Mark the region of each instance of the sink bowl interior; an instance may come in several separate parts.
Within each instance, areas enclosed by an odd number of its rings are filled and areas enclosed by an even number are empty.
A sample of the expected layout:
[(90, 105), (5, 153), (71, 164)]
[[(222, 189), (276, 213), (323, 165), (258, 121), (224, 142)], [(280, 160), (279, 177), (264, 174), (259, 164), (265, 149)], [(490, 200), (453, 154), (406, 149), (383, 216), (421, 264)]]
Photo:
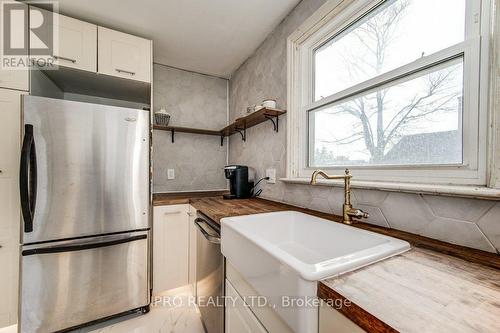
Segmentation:
[(374, 234), (361, 232), (357, 229), (334, 224), (321, 219), (309, 218), (309, 215), (292, 212), (286, 212), (282, 214), (261, 216), (258, 220), (252, 221), (248, 220), (249, 224), (241, 229), (246, 231), (249, 237), (258, 237), (265, 241), (286, 252), (305, 263), (312, 264), (317, 264), (340, 256), (344, 256), (353, 253), (389, 242), (389, 240), (381, 237), (374, 237)]

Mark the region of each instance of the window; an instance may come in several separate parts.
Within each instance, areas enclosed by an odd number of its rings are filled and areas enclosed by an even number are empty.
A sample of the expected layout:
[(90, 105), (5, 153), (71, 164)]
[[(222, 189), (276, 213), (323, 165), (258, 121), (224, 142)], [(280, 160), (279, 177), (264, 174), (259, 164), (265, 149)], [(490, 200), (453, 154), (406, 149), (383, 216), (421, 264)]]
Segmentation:
[(316, 21), (308, 31), (299, 28), (299, 33), (288, 38), (293, 47), (289, 53), (289, 107), (290, 111), (289, 144), (289, 177), (308, 177), (314, 169), (321, 168), (335, 171), (348, 167), (355, 170), (356, 179), (403, 181), (408, 182), (486, 185), (486, 110), (480, 89), (487, 89), (488, 78), (481, 78), (482, 66), (481, 55), (487, 54), (486, 43), (481, 43), (481, 0), (397, 0), (375, 1), (371, 0), (345, 1), (331, 0), (335, 5), (327, 20)]
[(415, 77), (406, 77), (400, 81), (395, 81), (369, 92), (343, 99), (337, 103), (328, 104), (323, 108), (309, 112), (310, 138), (311, 147), (310, 154), (310, 165), (315, 167), (343, 165), (393, 165), (454, 164), (459, 165), (463, 163), (462, 124), (463, 59), (459, 58), (432, 69), (417, 73)]

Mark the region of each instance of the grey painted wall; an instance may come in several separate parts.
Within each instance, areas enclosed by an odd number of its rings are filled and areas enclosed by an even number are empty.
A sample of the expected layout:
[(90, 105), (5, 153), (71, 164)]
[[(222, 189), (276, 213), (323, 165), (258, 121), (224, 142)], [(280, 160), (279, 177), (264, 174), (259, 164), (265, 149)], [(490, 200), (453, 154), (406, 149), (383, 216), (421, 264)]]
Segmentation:
[[(153, 131), (153, 170), (154, 192), (187, 191), (225, 189), (226, 183), (222, 169), (227, 161), (227, 144), (221, 147), (219, 137), (181, 133), (175, 133), (175, 143), (171, 142), (170, 132), (160, 131)], [(170, 125), (208, 129), (221, 129), (227, 124), (227, 80), (155, 64), (154, 69), (153, 100), (155, 111), (164, 106), (171, 115)], [(167, 180), (167, 169), (175, 169), (175, 180)]]
[[(492, 201), (433, 196), (368, 190), (353, 190), (354, 204), (370, 213), (369, 223), (380, 225), (423, 235), (445, 241), (496, 253), (500, 248), (500, 203)], [(286, 38), (308, 17), (326, 1), (322, 0), (303, 0), (267, 38), (251, 57), (235, 72), (230, 81), (230, 119), (234, 119), (244, 114), (247, 106), (259, 103), (266, 97), (275, 97), (279, 108), (286, 108)], [(280, 123), (280, 133), (273, 133), (271, 124), (267, 122), (247, 130), (247, 142), (242, 142), (239, 136), (235, 135), (230, 138), (229, 162), (248, 165), (256, 169), (257, 177), (264, 177), (266, 168), (277, 168), (277, 178), (286, 177), (286, 116)], [(343, 198), (342, 188), (330, 187), (286, 184), (279, 181), (275, 184), (263, 184), (263, 197), (325, 212), (340, 214)]]

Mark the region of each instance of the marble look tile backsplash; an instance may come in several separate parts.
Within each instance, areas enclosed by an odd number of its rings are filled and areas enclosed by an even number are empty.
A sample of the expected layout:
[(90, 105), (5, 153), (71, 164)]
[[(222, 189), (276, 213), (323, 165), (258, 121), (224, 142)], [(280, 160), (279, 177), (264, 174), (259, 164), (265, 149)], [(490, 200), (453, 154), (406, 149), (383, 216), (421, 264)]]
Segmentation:
[[(406, 231), (452, 243), (496, 253), (500, 250), (500, 203), (492, 201), (370, 190), (353, 189), (353, 202), (356, 206), (370, 213), (369, 223)], [(325, 0), (303, 0), (277, 28), (272, 32), (257, 50), (233, 75), (230, 81), (229, 97), (230, 103), (230, 119), (234, 119), (245, 114), (247, 106), (259, 103), (266, 97), (275, 97), (280, 108), (286, 108), (286, 38), (306, 19), (323, 4)], [(254, 168), (258, 177), (264, 177), (266, 168), (275, 168), (277, 179), (286, 176), (286, 116), (280, 118), (280, 132), (273, 132), (271, 123), (267, 122), (247, 130), (247, 141), (243, 142), (237, 135), (230, 137), (229, 162), (247, 165)], [(338, 214), (342, 212), (343, 192), (340, 187), (313, 186), (284, 183), (278, 180), (276, 184), (262, 184), (263, 197), (325, 212)]]
[[(227, 163), (227, 144), (221, 147), (219, 137), (181, 133), (175, 133), (175, 143), (171, 143), (171, 133), (166, 131), (153, 131), (154, 166), (153, 183), (154, 192), (189, 191), (225, 189), (227, 185), (222, 168)], [(171, 115), (170, 125), (208, 129), (222, 129), (227, 123), (227, 80), (177, 69), (161, 65), (155, 64), (154, 69), (153, 102), (155, 111), (164, 106)], [(167, 169), (175, 169), (175, 179), (171, 180), (167, 179)]]

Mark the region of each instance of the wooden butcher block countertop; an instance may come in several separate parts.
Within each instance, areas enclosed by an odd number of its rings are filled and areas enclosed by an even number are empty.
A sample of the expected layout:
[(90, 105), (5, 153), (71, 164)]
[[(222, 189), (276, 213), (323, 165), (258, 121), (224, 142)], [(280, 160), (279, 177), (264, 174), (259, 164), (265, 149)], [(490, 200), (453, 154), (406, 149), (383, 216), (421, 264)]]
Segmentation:
[(179, 204), (187, 204), (193, 199), (197, 198), (212, 197), (216, 197), (221, 196), (228, 191), (219, 190), (221, 191), (207, 191), (185, 192), (158, 193), (153, 194), (153, 205), (156, 206), (170, 205)]
[[(325, 300), (349, 300), (351, 304), (337, 310), (368, 332), (452, 332), (456, 333), (473, 332), (500, 332), (500, 255), (463, 247), (404, 232), (358, 222), (352, 226), (392, 236), (409, 241), (413, 248), (408, 252), (337, 277), (318, 282), (318, 296)], [(219, 197), (190, 198), (191, 205), (218, 223), (223, 217), (253, 214), (276, 211), (295, 210), (339, 222), (341, 217), (262, 199), (226, 200)]]

